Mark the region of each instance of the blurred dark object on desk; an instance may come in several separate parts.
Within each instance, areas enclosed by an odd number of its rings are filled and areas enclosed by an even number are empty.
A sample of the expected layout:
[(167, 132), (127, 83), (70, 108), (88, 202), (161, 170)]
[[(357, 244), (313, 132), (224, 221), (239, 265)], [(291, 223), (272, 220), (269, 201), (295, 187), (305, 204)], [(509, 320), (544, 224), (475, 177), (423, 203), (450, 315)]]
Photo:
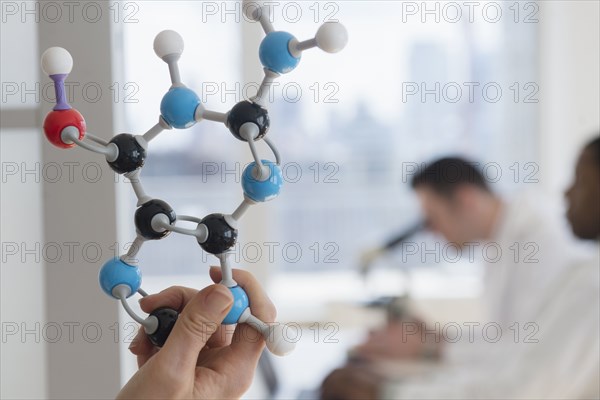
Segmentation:
[(383, 246), (365, 251), (360, 258), (360, 266), (359, 268), (361, 275), (366, 276), (377, 259), (388, 252), (395, 249), (403, 243), (404, 243), (415, 235), (422, 232), (428, 228), (428, 224), (426, 220), (420, 220), (386, 242)]

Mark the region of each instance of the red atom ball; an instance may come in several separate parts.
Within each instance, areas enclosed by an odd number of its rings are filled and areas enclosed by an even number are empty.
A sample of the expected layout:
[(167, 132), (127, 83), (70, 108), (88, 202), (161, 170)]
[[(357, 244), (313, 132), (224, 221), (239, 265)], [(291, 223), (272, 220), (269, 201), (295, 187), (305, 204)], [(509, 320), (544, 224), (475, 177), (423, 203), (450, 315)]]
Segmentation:
[(67, 110), (58, 110), (49, 112), (45, 119), (43, 127), (47, 139), (54, 145), (60, 148), (70, 148), (76, 145), (73, 143), (67, 144), (62, 141), (61, 137), (61, 133), (65, 127), (73, 126), (77, 128), (79, 132), (79, 139), (82, 140), (84, 138), (86, 130), (86, 124), (82, 115), (75, 109), (72, 108)]

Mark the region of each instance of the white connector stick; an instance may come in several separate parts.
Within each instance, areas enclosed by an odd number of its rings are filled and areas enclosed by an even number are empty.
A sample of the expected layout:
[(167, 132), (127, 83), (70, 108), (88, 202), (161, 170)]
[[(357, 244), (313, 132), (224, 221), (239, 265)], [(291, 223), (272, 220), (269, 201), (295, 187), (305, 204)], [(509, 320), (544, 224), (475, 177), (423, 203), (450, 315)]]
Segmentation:
[(122, 261), (129, 265), (138, 265), (137, 255), (145, 241), (145, 240), (142, 236), (138, 235), (134, 240), (130, 246), (126, 254), (120, 257)]
[(90, 151), (105, 155), (107, 161), (113, 161), (117, 159), (118, 155), (118, 149), (116, 145), (112, 144), (102, 145), (104, 144), (94, 143), (94, 141), (89, 142), (85, 141), (85, 136), (83, 140), (79, 140), (79, 131), (76, 127), (72, 126), (68, 126), (62, 130), (61, 135), (61, 139), (64, 143), (69, 144), (74, 143), (79, 146)]
[(256, 11), (259, 15), (259, 21), (265, 33), (265, 34), (269, 34), (275, 30), (271, 21), (272, 17), (272, 8), (268, 5), (263, 5), (260, 9)]
[(240, 128), (240, 136), (246, 140), (249, 145), (251, 152), (256, 164), (256, 168), (252, 172), (255, 179), (260, 181), (264, 181), (269, 178), (270, 174), (270, 169), (262, 163), (255, 145), (254, 139), (258, 136), (259, 132), (259, 127), (255, 124), (251, 122), (248, 122), (243, 124)]
[(303, 51), (316, 47), (328, 53), (336, 53), (342, 50), (348, 43), (348, 33), (345, 27), (337, 21), (328, 21), (320, 26), (314, 38), (303, 41), (290, 41), (288, 48), (291, 55), (295, 57), (299, 57)]
[(191, 229), (180, 227), (170, 223), (169, 218), (164, 214), (157, 214), (152, 218), (151, 223), (152, 229), (158, 232), (168, 231), (195, 237), (199, 243), (204, 243), (208, 237), (208, 230), (206, 226), (200, 223), (198, 219), (194, 217), (182, 216), (178, 216), (176, 220), (181, 221), (195, 222), (198, 223), (196, 229)]
[(266, 137), (262, 138), (269, 147), (273, 153), (276, 160), (276, 164), (280, 166), (281, 164), (281, 159), (280, 154), (273, 142), (272, 142), (270, 138)]
[(152, 200), (152, 197), (148, 196), (145, 192), (141, 183), (140, 176), (140, 170), (138, 169), (131, 172), (124, 174), (125, 177), (129, 179), (138, 201), (136, 206), (140, 206), (149, 201)]
[(258, 90), (256, 96), (250, 99), (253, 102), (263, 107), (265, 107), (269, 99), (269, 95), (271, 87), (274, 81), (281, 75), (277, 73), (266, 68), (264, 68), (264, 77)]
[(256, 204), (257, 203), (244, 196), (244, 198), (242, 202), (231, 215), (231, 219), (232, 219), (237, 223), (241, 218), (248, 210), (252, 205)]
[(195, 115), (195, 119), (198, 123), (202, 120), (208, 120), (225, 124), (227, 120), (227, 114), (208, 110), (203, 108), (202, 105), (199, 105), (196, 110)]
[(238, 323), (246, 323), (259, 332), (263, 337), (270, 352), (278, 356), (284, 356), (292, 352), (295, 347), (295, 342), (291, 341), (286, 335), (288, 327), (282, 324), (269, 325), (252, 314), (250, 308), (247, 308), (239, 318)]
[(232, 268), (230, 262), (230, 258), (231, 252), (227, 252), (216, 255), (216, 257), (220, 260), (220, 264), (222, 273), (222, 279), (220, 283), (224, 285), (229, 288), (237, 286), (237, 282), (233, 279), (232, 272)]
[(178, 65), (178, 61), (180, 57), (180, 54), (169, 54), (171, 55), (164, 56), (163, 59), (168, 65), (169, 69), (169, 73), (171, 78), (172, 87), (180, 87), (185, 86), (181, 80), (180, 73)]
[(143, 326), (147, 333), (155, 332), (158, 327), (158, 321), (156, 317), (151, 316), (145, 319), (141, 317), (134, 312), (129, 305), (127, 301), (127, 297), (131, 294), (131, 290), (128, 285), (121, 284), (114, 287), (112, 292), (115, 297), (119, 298), (123, 307), (130, 317)]
[(93, 141), (98, 144), (105, 146), (106, 146), (110, 143), (109, 142), (88, 132), (87, 131), (85, 137)]
[(142, 137), (146, 143), (146, 145), (142, 144), (141, 142), (142, 147), (146, 148), (148, 142), (149, 142), (155, 138), (162, 132), (166, 129), (172, 129), (172, 128), (160, 115), (159, 120), (159, 122), (145, 133), (142, 136)]
[(304, 41), (292, 40), (289, 44), (288, 49), (291, 55), (295, 57), (300, 57), (303, 51), (313, 48), (318, 46), (316, 39), (312, 38)]

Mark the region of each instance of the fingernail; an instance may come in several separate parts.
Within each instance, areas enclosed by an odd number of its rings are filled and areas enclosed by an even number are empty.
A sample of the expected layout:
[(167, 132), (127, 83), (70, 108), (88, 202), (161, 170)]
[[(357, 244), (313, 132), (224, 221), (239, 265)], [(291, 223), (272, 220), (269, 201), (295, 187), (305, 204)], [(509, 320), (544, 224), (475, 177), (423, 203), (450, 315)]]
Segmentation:
[(209, 293), (205, 300), (206, 306), (214, 310), (224, 311), (228, 308), (232, 301), (231, 295), (228, 289), (215, 286), (213, 290)]
[(139, 343), (139, 341), (136, 336), (136, 338), (133, 339), (128, 348), (130, 350), (131, 350), (137, 347)]
[(148, 301), (148, 299), (152, 298), (158, 295), (160, 293), (152, 293), (154, 294), (149, 294), (145, 296), (142, 297), (138, 300), (140, 303)]

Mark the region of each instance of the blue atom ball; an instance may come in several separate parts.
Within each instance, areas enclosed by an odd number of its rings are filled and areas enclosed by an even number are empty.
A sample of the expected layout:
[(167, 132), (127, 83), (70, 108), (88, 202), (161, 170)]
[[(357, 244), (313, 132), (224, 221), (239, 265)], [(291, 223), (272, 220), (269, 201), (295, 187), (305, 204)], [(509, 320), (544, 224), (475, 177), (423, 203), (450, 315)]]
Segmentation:
[(237, 286), (229, 288), (233, 296), (233, 305), (231, 309), (228, 314), (223, 321), (222, 324), (229, 325), (236, 324), (242, 314), (249, 306), (249, 300), (247, 294), (240, 286)]
[(125, 263), (120, 258), (116, 257), (107, 261), (100, 270), (99, 277), (99, 283), (104, 292), (108, 295), (116, 298), (111, 291), (118, 285), (123, 284), (129, 286), (131, 290), (130, 296), (136, 293), (141, 284), (141, 273), (139, 268)]
[(279, 195), (283, 182), (283, 177), (281, 167), (273, 162), (262, 159), (262, 163), (268, 167), (270, 172), (269, 178), (263, 181), (260, 181), (254, 178), (252, 172), (257, 162), (253, 162), (246, 167), (242, 176), (242, 187), (245, 195), (252, 200), (259, 202), (263, 202), (271, 200)]
[(296, 38), (288, 32), (278, 31), (274, 31), (269, 33), (268, 33), (262, 41), (259, 48), (259, 57), (262, 65), (272, 71), (282, 74), (290, 72), (299, 64), (301, 57), (294, 57), (289, 50), (289, 42)]
[(195, 92), (185, 87), (172, 87), (165, 95), (161, 101), (160, 110), (162, 116), (172, 127), (179, 129), (183, 129), (191, 127), (196, 123), (195, 116), (196, 109), (200, 103), (200, 99)]

